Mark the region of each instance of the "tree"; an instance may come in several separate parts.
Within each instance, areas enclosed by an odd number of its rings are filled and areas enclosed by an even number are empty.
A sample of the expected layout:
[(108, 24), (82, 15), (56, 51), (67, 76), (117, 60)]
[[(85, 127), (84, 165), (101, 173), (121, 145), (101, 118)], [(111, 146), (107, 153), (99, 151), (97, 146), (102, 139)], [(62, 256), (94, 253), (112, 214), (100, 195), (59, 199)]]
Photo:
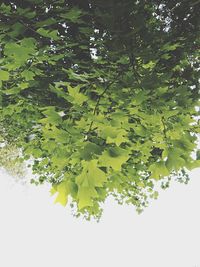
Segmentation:
[[(154, 186), (158, 179), (165, 188), (171, 178), (176, 177), (181, 181), (187, 180), (187, 170), (200, 166), (199, 153), (197, 149), (197, 136), (200, 130), (197, 118), (199, 101), (198, 72), (199, 59), (198, 55), (199, 37), (198, 11), (199, 1), (169, 1), (91, 0), (48, 0), (1, 1), (0, 12), (1, 67), (0, 72), (0, 96), (1, 106), (0, 119), (2, 142), (16, 146), (22, 151), (23, 160), (33, 159), (32, 170), (38, 176), (32, 182), (37, 184), (47, 182), (52, 184), (52, 193), (57, 193), (56, 201), (66, 206), (69, 196), (76, 215), (83, 214), (86, 218), (101, 216), (101, 203), (111, 194), (120, 203), (132, 203), (139, 212), (148, 204), (149, 197), (157, 197)], [(191, 156), (193, 152), (197, 153), (196, 157)]]

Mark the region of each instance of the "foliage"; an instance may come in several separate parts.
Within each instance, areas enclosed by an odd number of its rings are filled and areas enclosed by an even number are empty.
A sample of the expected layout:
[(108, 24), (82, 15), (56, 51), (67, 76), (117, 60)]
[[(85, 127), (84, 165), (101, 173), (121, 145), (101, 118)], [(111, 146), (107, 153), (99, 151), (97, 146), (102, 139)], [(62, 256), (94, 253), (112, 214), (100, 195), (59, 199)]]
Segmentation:
[(196, 107), (199, 106), (198, 71), (198, 47), (199, 43), (198, 28), (198, 11), (199, 1), (168, 1), (90, 0), (57, 0), (51, 1), (35, 0), (15, 1), (1, 1), (0, 10), (0, 35), (2, 56), (0, 60), (0, 101), (1, 105), (0, 120), (2, 141), (19, 147), (23, 152), (23, 160), (34, 158), (32, 169), (38, 178), (32, 181), (37, 184), (47, 182), (52, 184), (52, 192), (57, 194), (56, 201), (66, 206), (69, 197), (77, 215), (82, 214), (89, 218), (93, 216), (98, 218), (101, 214), (101, 204), (109, 195), (113, 195), (119, 203), (129, 203), (135, 205), (139, 212), (148, 204), (148, 197), (157, 197), (154, 186), (158, 179), (163, 181), (163, 188), (173, 176), (186, 177), (186, 170), (200, 166), (199, 151), (197, 159), (191, 156), (196, 149), (196, 144), (199, 127), (196, 117), (199, 113)]
[(20, 156), (20, 152), (18, 148), (14, 146), (8, 144), (1, 147), (0, 148), (0, 168), (2, 168), (6, 169), (7, 172), (18, 180), (23, 181), (26, 175), (26, 168), (25, 164), (21, 161)]

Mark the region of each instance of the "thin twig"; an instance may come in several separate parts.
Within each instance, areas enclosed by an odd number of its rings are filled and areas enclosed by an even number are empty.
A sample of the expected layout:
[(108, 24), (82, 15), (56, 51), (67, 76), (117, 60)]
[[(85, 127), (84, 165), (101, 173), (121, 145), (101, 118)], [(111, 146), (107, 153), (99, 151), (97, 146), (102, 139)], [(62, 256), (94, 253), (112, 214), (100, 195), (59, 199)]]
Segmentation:
[(26, 24), (21, 20), (18, 21), (21, 22), (24, 26), (32, 31), (38, 35), (42, 36), (38, 33), (38, 32), (28, 25)]
[(162, 116), (161, 119), (163, 126), (164, 129), (163, 130), (164, 136), (167, 143), (167, 138), (168, 140), (167, 135), (167, 131), (164, 119), (164, 116)]
[[(101, 99), (108, 89), (115, 81), (113, 81), (108, 84), (107, 85), (104, 90), (99, 96), (93, 112), (93, 115), (95, 115), (97, 111), (97, 109), (99, 105)], [(93, 120), (90, 124), (87, 134), (90, 132), (94, 121)]]

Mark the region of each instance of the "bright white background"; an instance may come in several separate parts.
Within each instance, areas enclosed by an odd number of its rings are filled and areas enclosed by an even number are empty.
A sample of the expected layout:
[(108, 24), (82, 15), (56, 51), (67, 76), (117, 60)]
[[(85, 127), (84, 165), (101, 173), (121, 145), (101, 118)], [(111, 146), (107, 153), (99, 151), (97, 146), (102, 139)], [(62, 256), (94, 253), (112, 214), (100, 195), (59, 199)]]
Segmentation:
[(191, 173), (191, 182), (187, 185), (183, 185), (176, 182), (168, 190), (160, 192), (160, 197), (141, 215), (137, 215), (133, 208), (125, 206), (119, 206), (110, 199), (105, 205), (104, 213), (100, 222), (87, 222), (80, 219), (73, 218), (68, 210), (59, 205), (55, 205), (46, 187), (36, 187), (17, 183), (4, 172), (0, 170), (0, 267), (60, 267), (64, 266), (75, 267), (186, 267), (200, 267), (200, 168)]

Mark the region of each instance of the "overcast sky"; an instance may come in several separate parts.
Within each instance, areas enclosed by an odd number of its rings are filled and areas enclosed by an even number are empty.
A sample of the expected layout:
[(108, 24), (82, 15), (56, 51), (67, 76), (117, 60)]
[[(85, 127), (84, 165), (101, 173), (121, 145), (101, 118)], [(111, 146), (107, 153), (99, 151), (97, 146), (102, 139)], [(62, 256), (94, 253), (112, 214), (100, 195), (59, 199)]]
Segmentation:
[(106, 202), (103, 216), (100, 222), (88, 222), (72, 217), (69, 211), (58, 204), (53, 204), (53, 200), (46, 187), (36, 187), (17, 183), (4, 172), (0, 170), (0, 267), (55, 267), (60, 266), (79, 267), (177, 267), (200, 267), (200, 168), (191, 173), (191, 182), (187, 185), (183, 185), (176, 182), (166, 191), (162, 191), (159, 198), (151, 204), (142, 215), (137, 215), (132, 207), (120, 206), (110, 200)]

